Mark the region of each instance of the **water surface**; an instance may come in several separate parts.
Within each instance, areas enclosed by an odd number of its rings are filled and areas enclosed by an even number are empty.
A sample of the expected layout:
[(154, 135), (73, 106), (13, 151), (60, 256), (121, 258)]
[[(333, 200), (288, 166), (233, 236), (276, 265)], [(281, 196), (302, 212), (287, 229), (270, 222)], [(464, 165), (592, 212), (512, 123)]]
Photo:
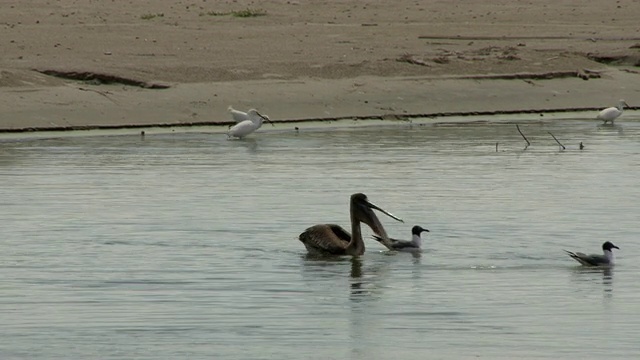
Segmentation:
[[(7, 140), (0, 143), (0, 179), (3, 185), (0, 214), (4, 225), (0, 242), (0, 356), (4, 359), (507, 359), (605, 358), (638, 359), (640, 331), (637, 238), (640, 190), (640, 122), (627, 121), (613, 127), (599, 127), (592, 121), (568, 120), (520, 125), (532, 144), (528, 149), (513, 124), (396, 126), (364, 128), (263, 132), (241, 141), (228, 141), (223, 134), (186, 133)], [(430, 229), (421, 255), (390, 253), (374, 241), (366, 238), (367, 252), (360, 258), (309, 259), (296, 236), (311, 224), (330, 222), (348, 227), (348, 197), (355, 192), (365, 192), (373, 202), (407, 221), (404, 225), (380, 215), (391, 236), (409, 238), (411, 225), (418, 224)], [(615, 270), (583, 269), (562, 252), (562, 248), (595, 253), (606, 239), (620, 246)], [(562, 152), (548, 130), (567, 146)]]

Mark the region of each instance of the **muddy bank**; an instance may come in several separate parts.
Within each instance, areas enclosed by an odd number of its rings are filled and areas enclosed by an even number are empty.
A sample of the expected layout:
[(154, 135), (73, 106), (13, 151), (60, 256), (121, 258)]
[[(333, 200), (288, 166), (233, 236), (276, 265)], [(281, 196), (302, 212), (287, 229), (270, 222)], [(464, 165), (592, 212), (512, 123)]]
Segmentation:
[(525, 0), (503, 0), (491, 3), (451, 1), (346, 2), (342, 1), (308, 2), (275, 0), (184, 3), (166, 0), (144, 0), (126, 3), (60, 0), (52, 3), (29, 0), (9, 3), (0, 15), (3, 38), (0, 48), (0, 131), (64, 130), (160, 126), (193, 126), (216, 124), (224, 126), (230, 120), (225, 109), (230, 105), (241, 109), (256, 108), (278, 121), (291, 122), (329, 119), (402, 119), (483, 114), (594, 110), (614, 105), (622, 97), (632, 106), (640, 105), (639, 83), (640, 29), (636, 24), (640, 6), (636, 1), (585, 1), (568, 4), (543, 0), (532, 6)]

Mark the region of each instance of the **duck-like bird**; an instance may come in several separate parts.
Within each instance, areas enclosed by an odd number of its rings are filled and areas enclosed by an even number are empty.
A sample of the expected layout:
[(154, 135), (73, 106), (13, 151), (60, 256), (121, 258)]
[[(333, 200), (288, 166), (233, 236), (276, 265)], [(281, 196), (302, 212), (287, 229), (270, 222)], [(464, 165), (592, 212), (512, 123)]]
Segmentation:
[(608, 241), (602, 244), (603, 255), (595, 254), (587, 255), (583, 253), (579, 252), (573, 252), (566, 250), (564, 250), (569, 256), (577, 261), (581, 264), (585, 266), (609, 266), (614, 265), (615, 261), (615, 257), (612, 251), (612, 248), (619, 249), (619, 247)]
[(604, 109), (597, 114), (597, 119), (601, 120), (605, 123), (602, 124), (607, 124), (607, 122), (611, 122), (612, 126), (614, 124), (614, 120), (621, 116), (623, 112), (624, 107), (630, 107), (625, 101), (621, 99), (616, 107), (611, 107)]
[(356, 193), (350, 196), (351, 234), (338, 225), (332, 224), (319, 224), (308, 228), (299, 235), (299, 239), (304, 245), (310, 254), (319, 255), (362, 255), (365, 251), (365, 247), (362, 235), (360, 223), (362, 222), (368, 225), (381, 238), (381, 242), (386, 246), (391, 249), (392, 245), (384, 228), (373, 211), (373, 209), (380, 211), (386, 215), (398, 221), (403, 222), (403, 220), (389, 213), (368, 201), (367, 195), (360, 193)]
[(262, 115), (255, 109), (251, 109), (246, 113), (249, 119), (240, 122), (229, 129), (227, 133), (228, 137), (233, 137), (242, 138), (252, 133), (258, 129), (262, 126), (263, 121), (267, 121), (273, 125), (273, 123), (267, 118)]
[[(407, 252), (417, 251), (421, 250), (422, 241), (421, 236), (421, 232), (429, 232), (429, 230), (417, 225), (411, 229), (412, 235), (412, 240), (401, 240), (390, 238), (391, 244), (391, 249), (393, 250)], [(372, 237), (377, 241), (384, 244), (383, 240), (380, 236), (374, 235)]]

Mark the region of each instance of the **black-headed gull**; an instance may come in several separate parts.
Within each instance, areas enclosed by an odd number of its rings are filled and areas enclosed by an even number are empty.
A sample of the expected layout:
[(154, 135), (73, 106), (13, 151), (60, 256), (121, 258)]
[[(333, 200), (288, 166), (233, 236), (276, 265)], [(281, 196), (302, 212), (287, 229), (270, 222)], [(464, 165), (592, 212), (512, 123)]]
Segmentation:
[(619, 247), (608, 241), (602, 245), (603, 255), (597, 254), (593, 254), (589, 255), (579, 252), (573, 252), (566, 250), (564, 250), (569, 256), (577, 261), (581, 264), (585, 266), (609, 266), (614, 265), (615, 261), (615, 257), (611, 249), (619, 249)]
[[(402, 251), (406, 252), (417, 251), (421, 249), (422, 242), (421, 235), (422, 232), (429, 232), (429, 230), (417, 225), (411, 229), (412, 235), (412, 240), (401, 240), (390, 238), (392, 247), (390, 249), (398, 251)], [(382, 243), (382, 238), (376, 235), (371, 236), (377, 241)]]

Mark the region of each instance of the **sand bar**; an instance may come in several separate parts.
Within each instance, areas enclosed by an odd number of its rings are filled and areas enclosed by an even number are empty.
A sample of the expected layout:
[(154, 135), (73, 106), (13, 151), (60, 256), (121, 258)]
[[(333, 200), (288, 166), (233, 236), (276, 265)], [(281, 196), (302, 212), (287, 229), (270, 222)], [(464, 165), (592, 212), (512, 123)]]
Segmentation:
[(640, 4), (636, 1), (499, 1), (488, 4), (472, 1), (252, 1), (117, 1), (61, 0), (43, 4), (38, 1), (8, 1), (0, 14), (3, 35), (0, 46), (0, 131), (45, 130), (132, 126), (226, 124), (230, 120), (225, 110), (230, 105), (240, 109), (256, 108), (278, 122), (353, 117), (391, 119), (418, 116), (437, 116), (501, 112), (546, 112), (560, 110), (592, 110), (613, 105), (622, 97), (632, 106), (640, 106)]

